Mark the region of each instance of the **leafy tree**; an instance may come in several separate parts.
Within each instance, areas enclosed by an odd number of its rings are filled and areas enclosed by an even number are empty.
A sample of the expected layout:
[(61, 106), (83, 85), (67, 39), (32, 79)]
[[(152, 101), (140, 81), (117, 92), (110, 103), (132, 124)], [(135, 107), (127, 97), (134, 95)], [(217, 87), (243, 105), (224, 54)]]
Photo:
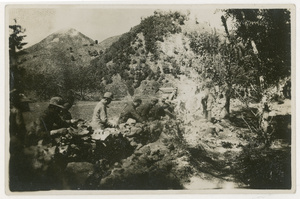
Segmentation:
[(252, 59), (257, 60), (257, 77), (261, 76), (264, 78), (264, 82), (268, 85), (276, 85), (280, 79), (291, 75), (291, 30), (290, 11), (287, 9), (228, 9), (224, 10), (226, 19), (230, 18), (233, 19), (235, 28), (234, 31), (234, 39), (240, 39), (248, 49), (252, 49), (253, 53)]
[(209, 33), (210, 32), (198, 33), (195, 32), (189, 35), (191, 40), (190, 45), (191, 49), (198, 55), (199, 59), (199, 65), (192, 65), (200, 75), (203, 81), (207, 83), (206, 87), (211, 87), (215, 85), (220, 86), (224, 91), (226, 100), (225, 109), (228, 114), (230, 111), (230, 100), (232, 96), (232, 90), (234, 85), (246, 85), (253, 80), (253, 76), (249, 75), (250, 71), (254, 70), (249, 68), (244, 67), (244, 63), (247, 62), (248, 56), (244, 53), (243, 55), (239, 55), (241, 50), (239, 44), (231, 42), (226, 39), (221, 39), (219, 35), (215, 32)]
[(19, 72), (17, 64), (18, 60), (18, 56), (17, 52), (23, 48), (23, 46), (27, 44), (26, 42), (22, 42), (26, 35), (21, 35), (27, 30), (21, 27), (23, 26), (17, 24), (17, 20), (15, 19), (14, 18), (15, 24), (13, 25), (8, 25), (11, 30), (11, 32), (9, 36), (9, 47), (10, 67), (10, 87), (11, 91), (13, 89), (22, 90), (22, 77)]

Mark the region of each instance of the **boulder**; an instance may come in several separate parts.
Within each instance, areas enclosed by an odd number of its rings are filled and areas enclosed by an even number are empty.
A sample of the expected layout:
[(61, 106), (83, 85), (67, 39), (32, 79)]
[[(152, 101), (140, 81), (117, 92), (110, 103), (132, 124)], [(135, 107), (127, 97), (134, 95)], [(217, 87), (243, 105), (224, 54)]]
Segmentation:
[(79, 189), (85, 186), (88, 179), (90, 177), (94, 174), (94, 165), (90, 163), (86, 162), (69, 162), (65, 170), (65, 174), (64, 179), (65, 177), (65, 183), (72, 189)]

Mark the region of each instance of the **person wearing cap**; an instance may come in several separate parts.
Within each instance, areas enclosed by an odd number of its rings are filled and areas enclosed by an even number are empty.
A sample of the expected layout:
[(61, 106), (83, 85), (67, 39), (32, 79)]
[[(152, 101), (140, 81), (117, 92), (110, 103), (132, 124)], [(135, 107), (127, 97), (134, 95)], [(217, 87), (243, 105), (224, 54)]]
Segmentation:
[[(52, 97), (47, 108), (43, 113), (32, 125), (28, 133), (27, 140), (27, 145), (32, 145), (37, 144), (38, 140), (42, 140), (47, 143), (51, 141), (51, 135), (52, 130), (54, 130), (66, 128), (72, 125), (73, 121), (71, 120), (64, 120), (60, 117), (60, 113), (64, 108), (63, 103), (63, 99), (60, 97)], [(64, 132), (66, 131), (61, 131)]]
[(129, 118), (135, 119), (138, 122), (142, 123), (144, 120), (137, 111), (136, 108), (140, 106), (142, 104), (142, 100), (139, 98), (135, 98), (132, 103), (127, 104), (127, 105), (121, 113), (119, 119), (119, 123), (126, 123)]
[(148, 118), (151, 117), (150, 112), (153, 107), (158, 103), (158, 99), (152, 99), (151, 101), (142, 105), (137, 108), (137, 111), (143, 119), (144, 120), (150, 119)]
[(117, 126), (111, 124), (108, 122), (107, 111), (108, 106), (111, 102), (113, 98), (113, 94), (110, 92), (106, 92), (103, 97), (94, 109), (92, 119), (91, 124), (90, 124), (94, 130), (99, 129), (112, 128)]

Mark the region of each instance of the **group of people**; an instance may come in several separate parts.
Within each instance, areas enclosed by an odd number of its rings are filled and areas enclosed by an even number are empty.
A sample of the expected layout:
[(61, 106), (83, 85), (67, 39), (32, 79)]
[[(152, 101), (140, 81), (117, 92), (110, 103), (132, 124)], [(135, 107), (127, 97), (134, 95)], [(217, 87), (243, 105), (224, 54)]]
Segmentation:
[[(38, 119), (36, 119), (26, 133), (24, 121), (20, 119), (19, 114), (14, 110), (20, 110), (17, 108), (13, 108), (19, 103), (12, 103), (11, 116), (10, 123), (11, 127), (10, 132), (14, 136), (14, 132), (22, 132), (17, 135), (27, 145), (37, 144), (38, 140), (43, 140), (45, 142), (51, 142), (54, 134), (54, 130), (65, 128), (75, 125), (78, 121), (77, 119), (73, 119), (69, 110), (73, 104), (73, 100), (63, 100), (62, 97), (57, 96), (51, 98), (47, 108)], [(135, 120), (136, 122), (141, 123), (152, 120), (159, 119), (163, 116), (167, 116), (171, 118), (175, 118), (174, 111), (174, 106), (169, 101), (164, 99), (160, 100), (154, 98), (149, 101), (143, 103), (140, 98), (136, 98), (126, 104), (122, 111), (120, 111), (118, 122), (114, 124), (109, 121), (107, 111), (108, 108), (113, 99), (113, 93), (109, 92), (106, 92), (94, 108), (90, 125), (95, 130), (100, 129), (102, 130), (106, 128), (118, 128), (118, 125), (122, 123), (126, 123), (130, 118)], [(209, 89), (205, 89), (201, 100), (203, 112), (206, 119), (210, 121), (212, 116), (211, 111), (214, 100), (215, 102), (214, 96)], [(14, 129), (19, 126), (22, 129)]]
[[(44, 144), (50, 143), (54, 135), (58, 132), (57, 129), (67, 128), (76, 125), (79, 119), (73, 119), (69, 110), (73, 105), (73, 101), (65, 100), (59, 96), (51, 98), (48, 106), (44, 112), (30, 125), (26, 132), (25, 123), (19, 112), (20, 108), (14, 108), (21, 102), (15, 103), (11, 103), (10, 128), (11, 135), (16, 136), (23, 142), (23, 144), (28, 146), (37, 144), (38, 140), (43, 140)], [(106, 92), (101, 100), (97, 104), (94, 109), (90, 126), (94, 129), (117, 128), (119, 124), (126, 123), (129, 118), (133, 119), (140, 123), (151, 120), (158, 119), (163, 116), (167, 115), (172, 118), (176, 118), (172, 112), (172, 106), (167, 100), (163, 100), (159, 103), (158, 99), (154, 98), (144, 104), (140, 98), (136, 98), (132, 101), (127, 103), (119, 115), (119, 119), (117, 124), (113, 124), (109, 121), (107, 113), (108, 105), (113, 101), (113, 94), (110, 92)], [(19, 129), (15, 128), (19, 127)]]
[(113, 99), (113, 94), (110, 92), (106, 92), (103, 97), (94, 109), (92, 118), (91, 125), (94, 129), (98, 129), (113, 128), (118, 127), (118, 124), (123, 123), (126, 123), (130, 118), (135, 120), (140, 123), (152, 119), (158, 118), (162, 116), (169, 115), (168, 107), (171, 106), (166, 101), (162, 100), (162, 104), (159, 106), (155, 106), (158, 104), (159, 100), (155, 98), (149, 102), (143, 104), (141, 98), (136, 98), (131, 102), (127, 103), (123, 110), (120, 113), (119, 119), (117, 124), (112, 124), (108, 121), (107, 112), (108, 105), (110, 104)]

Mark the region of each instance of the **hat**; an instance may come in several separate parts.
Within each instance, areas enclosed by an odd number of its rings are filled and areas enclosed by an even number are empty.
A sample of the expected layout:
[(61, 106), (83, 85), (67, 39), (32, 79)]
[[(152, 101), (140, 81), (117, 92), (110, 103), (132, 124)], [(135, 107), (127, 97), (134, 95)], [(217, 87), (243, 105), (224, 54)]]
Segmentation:
[(112, 99), (113, 98), (113, 94), (110, 92), (106, 92), (103, 97), (105, 98), (109, 98)]
[(49, 104), (52, 105), (59, 107), (64, 109), (63, 103), (63, 99), (60, 97), (52, 97), (50, 100)]

